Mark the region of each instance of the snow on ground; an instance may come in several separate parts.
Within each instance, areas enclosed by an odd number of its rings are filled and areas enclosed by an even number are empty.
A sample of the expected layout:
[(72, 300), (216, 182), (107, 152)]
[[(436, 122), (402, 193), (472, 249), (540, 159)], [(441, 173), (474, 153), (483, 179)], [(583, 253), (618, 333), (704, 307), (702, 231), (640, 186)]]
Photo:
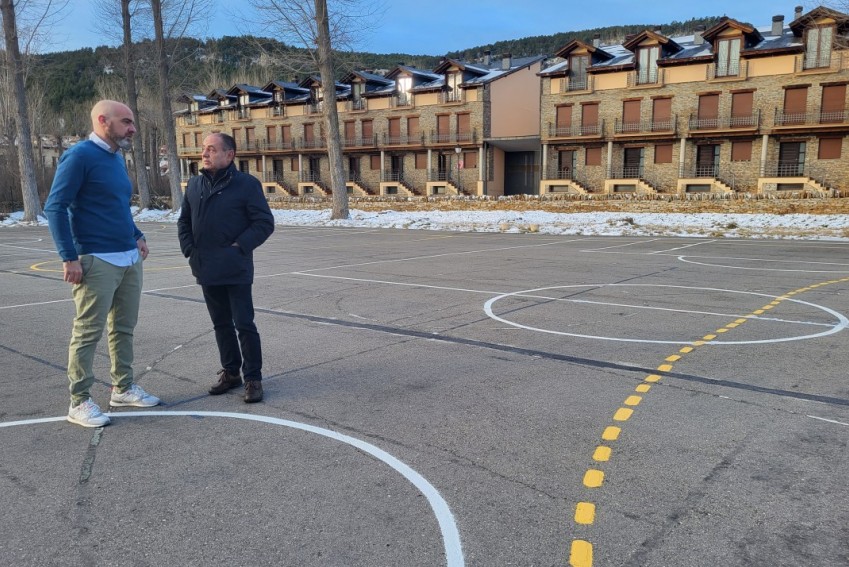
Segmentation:
[[(475, 232), (536, 233), (551, 235), (668, 236), (715, 238), (780, 238), (822, 240), (849, 240), (849, 214), (783, 214), (649, 213), (597, 212), (571, 213), (557, 213), (538, 211), (419, 211), (403, 212), (390, 210), (371, 212), (352, 209), (348, 220), (331, 220), (331, 209), (313, 210), (273, 210), (277, 225), (297, 226), (406, 229)], [(153, 210), (134, 210), (135, 220), (139, 222), (176, 223), (178, 215), (169, 211)], [(7, 227), (35, 224), (22, 222), (23, 212), (15, 212), (0, 222), (0, 226)], [(37, 225), (47, 225), (47, 220), (41, 216)]]

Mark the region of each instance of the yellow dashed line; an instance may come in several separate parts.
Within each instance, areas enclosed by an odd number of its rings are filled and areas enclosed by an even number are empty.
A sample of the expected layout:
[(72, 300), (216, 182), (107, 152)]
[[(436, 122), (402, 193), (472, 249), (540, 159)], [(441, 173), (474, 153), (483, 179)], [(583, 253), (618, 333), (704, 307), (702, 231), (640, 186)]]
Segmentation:
[(569, 563), (570, 567), (591, 567), (593, 562), (593, 548), (591, 543), (583, 540), (574, 540), (572, 543)]
[(583, 482), (586, 487), (591, 488), (596, 488), (602, 485), (604, 477), (604, 472), (596, 469), (589, 469), (585, 474)]
[(600, 462), (605, 462), (609, 460), (612, 451), (610, 447), (604, 446), (602, 445), (597, 447), (593, 455), (593, 460)]
[[(760, 309), (754, 310), (751, 315), (739, 318), (710, 334), (705, 335), (702, 339), (680, 349), (678, 354), (671, 355), (664, 359), (666, 363), (678, 362), (683, 354), (693, 353), (696, 347), (704, 346), (721, 334), (749, 321), (750, 317), (762, 314), (793, 296), (830, 283), (849, 282), (849, 277), (811, 285), (806, 288), (802, 288), (786, 293)], [(586, 540), (574, 539), (571, 544), (569, 565), (573, 567), (593, 567), (593, 545)], [(578, 502), (575, 511), (575, 523), (583, 525), (593, 524), (595, 520), (596, 508), (595, 504), (588, 502)], [(661, 364), (657, 368), (658, 374), (651, 374), (645, 377), (644, 381), (636, 386), (635, 391), (641, 393), (649, 392), (652, 384), (660, 381), (663, 373), (669, 373), (673, 368), (673, 364)], [(604, 483), (604, 471), (596, 469), (587, 469), (583, 479), (583, 485), (588, 488), (598, 488)], [(605, 445), (598, 445), (593, 454), (593, 460), (598, 463), (608, 462), (612, 453), (612, 448)], [(621, 428), (616, 426), (607, 426), (602, 433), (602, 439), (609, 442), (617, 440), (621, 433)], [(629, 407), (619, 407), (612, 418), (617, 422), (625, 422), (632, 417), (634, 410)], [(638, 406), (642, 400), (642, 396), (630, 395), (624, 401), (625, 406)]]
[(627, 408), (619, 408), (612, 418), (616, 421), (627, 421), (631, 416), (634, 410)]
[(595, 505), (587, 502), (579, 502), (576, 507), (575, 516), (575, 522), (580, 524), (587, 525), (594, 523), (595, 511)]
[(621, 428), (614, 426), (609, 426), (605, 428), (605, 429), (602, 435), (602, 439), (609, 441), (613, 441), (617, 440), (621, 432)]

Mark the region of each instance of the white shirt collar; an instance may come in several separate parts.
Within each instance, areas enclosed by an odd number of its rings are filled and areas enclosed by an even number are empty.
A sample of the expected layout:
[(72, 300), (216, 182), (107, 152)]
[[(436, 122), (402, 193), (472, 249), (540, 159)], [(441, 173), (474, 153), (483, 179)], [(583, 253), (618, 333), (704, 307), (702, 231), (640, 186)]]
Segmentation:
[(118, 149), (114, 150), (110, 147), (111, 146), (96, 134), (97, 133), (92, 132), (89, 137), (89, 139), (103, 149), (111, 153), (117, 153)]

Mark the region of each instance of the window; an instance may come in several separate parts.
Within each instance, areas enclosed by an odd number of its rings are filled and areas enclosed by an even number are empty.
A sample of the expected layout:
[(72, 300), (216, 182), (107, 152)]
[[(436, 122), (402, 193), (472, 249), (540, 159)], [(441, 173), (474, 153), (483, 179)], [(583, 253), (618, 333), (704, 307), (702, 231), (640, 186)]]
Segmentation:
[(841, 123), (845, 121), (846, 117), (846, 84), (839, 85), (824, 85), (822, 91), (820, 123)]
[(820, 138), (819, 143), (818, 159), (841, 159), (842, 139), (840, 136), (835, 138)]
[(285, 125), (281, 127), (282, 135), (282, 142), (285, 144), (289, 144), (291, 141), (291, 125)]
[(427, 153), (422, 153), (420, 152), (415, 154), (415, 169), (427, 169)]
[(596, 135), (600, 134), (599, 121), (599, 103), (586, 103), (582, 105), (582, 112), (581, 135)]
[(561, 136), (569, 136), (571, 131), (572, 111), (572, 105), (556, 106), (556, 135)]
[(447, 89), (446, 96), (446, 102), (451, 102), (460, 101), (460, 90), (459, 86), (462, 82), (462, 75), (458, 72), (452, 72), (447, 74), (446, 79), (446, 85)]
[(464, 169), (472, 169), (477, 168), (477, 159), (478, 155), (477, 152), (471, 151), (473, 152), (463, 152), (463, 165)]
[(664, 131), (673, 129), (671, 111), (672, 98), (658, 98), (653, 100), (652, 129), (654, 131)]
[(401, 121), (400, 117), (388, 118), (388, 129), (389, 143), (397, 144), (402, 142), (401, 139)]
[(808, 30), (806, 38), (806, 48), (804, 60), (804, 69), (829, 67), (831, 63), (831, 53), (834, 28), (830, 27), (815, 27)]
[(202, 134), (199, 132), (195, 132), (194, 135), (194, 146), (197, 147), (202, 147)]
[(275, 126), (268, 126), (267, 129), (266, 136), (268, 144), (273, 147), (276, 143), (276, 139), (277, 127)]
[(307, 123), (309, 124), (304, 124), (304, 136), (305, 142), (310, 143), (315, 141), (315, 124), (311, 123)]
[(440, 139), (437, 141), (449, 141), (450, 128), (449, 123), (450, 115), (437, 115), (437, 135)]
[(298, 172), (299, 170), (299, 161), (297, 157), (294, 157), (290, 158), (290, 168), (292, 172)]
[(783, 114), (780, 119), (781, 124), (804, 124), (806, 119), (807, 93), (807, 87), (799, 87), (795, 88), (789, 88), (785, 89)]
[(587, 72), (586, 70), (589, 65), (589, 56), (585, 55), (577, 55), (569, 57), (569, 75), (568, 90), (583, 90), (587, 89)]
[(419, 123), (419, 117), (407, 117), (407, 134), (410, 140), (415, 140), (419, 138), (421, 133)]
[(657, 164), (668, 163), (672, 163), (672, 158), (673, 144), (659, 144), (655, 146), (655, 158), (654, 162)]
[(716, 77), (739, 76), (739, 65), (741, 38), (735, 38), (733, 39), (723, 39), (718, 41), (716, 45)]
[(658, 73), (657, 62), (660, 50), (658, 46), (647, 47), (639, 48), (637, 52), (637, 84), (653, 84), (658, 82)]
[(731, 162), (751, 161), (752, 151), (752, 141), (736, 141), (732, 142), (731, 157)]
[(349, 144), (353, 144), (356, 137), (355, 130), (355, 121), (344, 121), (344, 138), (345, 142)]
[(373, 170), (380, 170), (381, 168), (381, 160), (380, 155), (374, 155), (370, 156), (370, 169)]
[(585, 161), (585, 165), (590, 166), (600, 166), (601, 162), (602, 148), (600, 147), (590, 147), (586, 148)]
[(471, 132), (471, 115), (468, 113), (457, 114), (457, 125), (458, 141), (469, 141), (472, 139)]
[(373, 139), (373, 120), (369, 119), (367, 120), (362, 120), (361, 124), (362, 132), (362, 137), (366, 143), (370, 143)]
[(640, 132), (640, 126), (641, 100), (628, 100), (623, 101), (622, 120), (622, 132)]
[(255, 161), (255, 171), (260, 172), (262, 172), (262, 160), (261, 158), (257, 158)]
[(718, 126), (719, 106), (719, 94), (705, 94), (699, 96), (698, 113), (699, 128), (715, 128)]
[(732, 93), (731, 118), (731, 127), (750, 127), (754, 126), (753, 104), (753, 91), (741, 92)]

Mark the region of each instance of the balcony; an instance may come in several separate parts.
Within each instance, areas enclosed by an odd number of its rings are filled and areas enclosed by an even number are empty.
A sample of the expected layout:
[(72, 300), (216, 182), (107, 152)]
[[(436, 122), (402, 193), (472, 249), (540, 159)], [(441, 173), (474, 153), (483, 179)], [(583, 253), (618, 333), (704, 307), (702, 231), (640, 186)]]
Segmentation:
[(743, 116), (731, 116), (712, 118), (700, 118), (697, 116), (691, 115), (688, 122), (688, 127), (691, 133), (706, 132), (749, 130), (757, 130), (760, 125), (760, 111), (758, 110), (749, 115)]
[(422, 134), (391, 136), (384, 133), (383, 140), (383, 144), (387, 146), (399, 146), (422, 145), (424, 144), (424, 135)]
[(277, 105), (269, 108), (269, 117), (281, 118), (286, 116), (286, 107), (281, 105)]
[(361, 137), (343, 138), (342, 143), (344, 148), (359, 148), (361, 147), (366, 148), (377, 147), (376, 136), (372, 136), (370, 137)]
[(412, 94), (406, 93), (400, 93), (391, 97), (390, 102), (390, 107), (393, 108), (406, 107), (410, 107), (414, 106), (414, 98)]
[(477, 144), (477, 131), (474, 130), (470, 132), (451, 132), (447, 133), (439, 132), (431, 132), (429, 139), (430, 144), (438, 145), (453, 144), (458, 144), (462, 143), (469, 144)]
[(295, 148), (295, 143), (291, 140), (260, 140), (259, 145), (259, 149), (263, 151), (280, 151), (291, 150)]
[(843, 130), (849, 122), (849, 112), (845, 109), (837, 111), (822, 111), (821, 109), (796, 113), (788, 113), (781, 109), (775, 109), (774, 128), (784, 130), (796, 128), (801, 128), (822, 130), (836, 127)]
[(438, 99), (438, 104), (463, 103), (464, 101), (463, 91), (459, 90), (453, 91), (443, 91), (439, 92)]
[(302, 138), (297, 146), (300, 148), (307, 149), (326, 148), (326, 139), (323, 137), (320, 138)]
[(352, 100), (347, 101), (346, 106), (346, 111), (364, 111), (368, 109), (367, 99), (362, 98), (358, 99)]
[(722, 81), (745, 80), (748, 78), (748, 60), (739, 60), (723, 64), (719, 64), (713, 63), (707, 66), (706, 79), (709, 81)]
[(664, 85), (664, 69), (660, 68), (654, 68), (652, 69), (639, 69), (629, 73), (627, 79), (627, 84), (628, 88), (644, 88), (659, 87)]
[(593, 76), (586, 74), (581, 74), (583, 75), (570, 76), (560, 79), (560, 87), (559, 89), (561, 94), (582, 93), (593, 92)]
[(650, 119), (633, 122), (626, 122), (619, 118), (615, 118), (614, 130), (614, 134), (621, 137), (641, 135), (675, 136), (677, 131), (677, 115), (665, 120), (654, 120)]
[(225, 122), (225, 117), (223, 112), (217, 112), (212, 116), (214, 116), (213, 120), (215, 124), (220, 124)]
[(242, 149), (246, 151), (255, 151), (259, 150), (264, 142), (263, 140), (257, 140), (246, 140), (244, 144)]
[(590, 124), (583, 124), (567, 126), (557, 126), (553, 123), (549, 123), (549, 137), (561, 139), (566, 138), (601, 138), (604, 134), (604, 120), (601, 120), (596, 123)]
[(239, 108), (230, 112), (230, 120), (250, 120), (251, 116), (250, 108)]
[(180, 120), (181, 125), (188, 126), (194, 126), (198, 124), (198, 119), (197, 115), (193, 114), (187, 114), (189, 115), (182, 116)]
[(795, 68), (795, 73), (833, 73), (849, 68), (849, 55), (841, 51), (831, 51), (831, 52), (819, 54), (816, 56), (812, 56), (807, 53), (796, 55)]
[(307, 114), (311, 115), (322, 114), (324, 107), (324, 101), (320, 101), (316, 102), (311, 102), (306, 105)]

